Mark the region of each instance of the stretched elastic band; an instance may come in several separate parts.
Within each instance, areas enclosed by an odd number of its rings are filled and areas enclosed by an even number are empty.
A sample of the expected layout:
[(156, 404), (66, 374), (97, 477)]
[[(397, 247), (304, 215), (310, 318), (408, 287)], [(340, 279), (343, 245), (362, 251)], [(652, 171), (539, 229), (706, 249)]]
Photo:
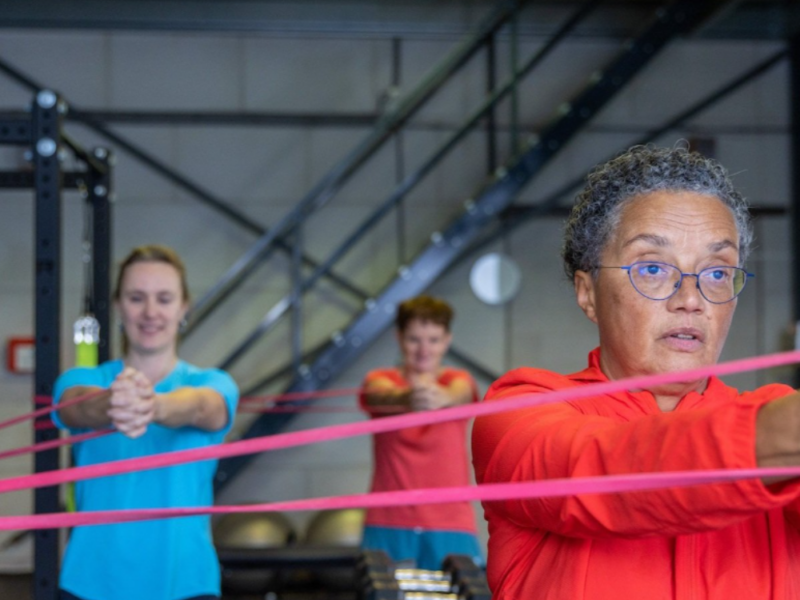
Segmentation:
[(581, 494), (601, 494), (653, 490), (670, 487), (686, 487), (695, 485), (733, 482), (738, 480), (771, 477), (794, 477), (800, 475), (800, 467), (778, 468), (729, 469), (571, 478), (541, 481), (395, 491), (276, 502), (250, 505), (95, 511), (91, 512), (63, 513), (0, 517), (0, 530), (33, 529), (46, 529), (214, 514), (388, 507), (395, 506), (472, 501), (494, 501), (569, 496)]
[(572, 400), (633, 389), (645, 389), (664, 384), (697, 380), (714, 375), (724, 375), (744, 371), (768, 368), (800, 361), (800, 350), (758, 357), (738, 360), (685, 371), (604, 382), (544, 393), (532, 394), (484, 403), (464, 405), (444, 409), (384, 417), (367, 421), (332, 426), (238, 441), (230, 443), (66, 469), (0, 480), (0, 493), (55, 485), (69, 481), (76, 481), (203, 460), (217, 459), (347, 438), (362, 435), (387, 432), (418, 426), (466, 419), (555, 402)]
[(6, 451), (0, 452), (0, 460), (28, 453), (34, 453), (52, 449), (67, 445), (74, 444), (108, 435), (115, 432), (115, 429), (102, 429), (63, 438), (42, 442), (35, 444)]
[(0, 429), (45, 415), (57, 410), (83, 402), (101, 395), (108, 390), (102, 389), (53, 405), (51, 396), (36, 396), (33, 402), (37, 405), (45, 405), (45, 407), (26, 414), (20, 415), (4, 421), (0, 422)]

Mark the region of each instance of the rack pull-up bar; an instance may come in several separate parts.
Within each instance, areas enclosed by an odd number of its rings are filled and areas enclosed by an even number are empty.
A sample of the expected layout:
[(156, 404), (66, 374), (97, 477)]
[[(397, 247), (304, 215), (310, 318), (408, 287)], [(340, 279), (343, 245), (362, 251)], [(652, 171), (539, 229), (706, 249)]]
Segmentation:
[[(61, 194), (63, 189), (81, 189), (91, 215), (91, 309), (101, 326), (98, 358), (102, 361), (109, 359), (111, 230), (111, 154), (107, 149), (98, 147), (88, 151), (64, 134), (62, 126), (68, 109), (66, 102), (55, 92), (41, 88), (35, 93), (30, 113), (0, 118), (0, 145), (28, 146), (31, 150), (32, 170), (0, 171), (0, 189), (33, 189), (35, 198), (34, 257), (34, 309), (36, 366), (34, 377), (34, 410), (51, 404), (54, 384), (61, 370), (61, 245), (62, 211)], [(58, 596), (59, 550), (59, 530), (39, 530), (34, 533), (34, 565), (33, 600), (56, 600)], [(34, 513), (51, 513), (60, 511), (59, 487), (48, 487), (34, 491)], [(59, 451), (54, 449), (37, 453), (34, 458), (34, 471), (38, 473), (59, 469)], [(85, 170), (62, 172), (59, 151), (66, 147), (85, 165)], [(58, 438), (58, 430), (51, 427), (34, 427), (35, 444), (53, 441)], [(43, 415), (35, 422), (49, 422), (49, 415)]]
[[(36, 364), (34, 383), (34, 404), (47, 404), (52, 402), (53, 385), (60, 371), (61, 275), (60, 271), (61, 227), (61, 173), (58, 151), (61, 141), (61, 127), (65, 106), (56, 94), (48, 90), (43, 90), (36, 94), (31, 111), (31, 137), (35, 183), (35, 342)], [(59, 551), (59, 530), (41, 530), (34, 533), (34, 557), (35, 571), (33, 600), (55, 600), (58, 593)], [(59, 487), (48, 487), (34, 491), (34, 513), (59, 512)], [(59, 469), (59, 452), (55, 449), (35, 454), (34, 469), (36, 473)], [(35, 444), (55, 440), (59, 435), (56, 429), (35, 428)], [(37, 419), (37, 423), (49, 420), (47, 416)]]

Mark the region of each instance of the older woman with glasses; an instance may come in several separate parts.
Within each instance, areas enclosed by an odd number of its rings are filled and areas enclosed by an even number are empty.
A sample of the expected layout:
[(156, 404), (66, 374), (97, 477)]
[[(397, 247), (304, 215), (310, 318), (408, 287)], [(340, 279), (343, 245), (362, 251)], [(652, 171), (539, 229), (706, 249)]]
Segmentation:
[[(567, 224), (563, 257), (581, 309), (598, 327), (600, 346), (589, 354), (587, 369), (567, 376), (528, 367), (512, 371), (496, 382), (487, 393), (488, 401), (606, 381), (694, 368), (716, 364), (728, 333), (738, 297), (751, 275), (743, 267), (752, 239), (745, 202), (718, 163), (686, 150), (637, 147), (591, 172)], [(488, 574), (495, 600), (515, 598), (560, 599), (800, 599), (800, 486), (796, 480), (754, 480), (723, 484), (620, 494), (592, 495), (486, 503), (484, 507), (489, 526)], [(800, 464), (800, 395), (787, 386), (769, 385), (744, 394), (711, 377), (628, 392), (602, 395), (476, 419), (472, 437), (477, 481), (487, 483), (701, 469), (743, 468)]]

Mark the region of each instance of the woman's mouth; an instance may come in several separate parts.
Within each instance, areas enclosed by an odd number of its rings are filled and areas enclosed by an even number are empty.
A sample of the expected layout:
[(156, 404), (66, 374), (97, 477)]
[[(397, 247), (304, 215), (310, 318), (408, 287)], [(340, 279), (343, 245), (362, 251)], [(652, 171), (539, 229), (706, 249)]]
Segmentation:
[(703, 346), (705, 339), (704, 333), (700, 330), (695, 328), (676, 328), (666, 332), (662, 339), (667, 342), (669, 346), (681, 351), (693, 351)]

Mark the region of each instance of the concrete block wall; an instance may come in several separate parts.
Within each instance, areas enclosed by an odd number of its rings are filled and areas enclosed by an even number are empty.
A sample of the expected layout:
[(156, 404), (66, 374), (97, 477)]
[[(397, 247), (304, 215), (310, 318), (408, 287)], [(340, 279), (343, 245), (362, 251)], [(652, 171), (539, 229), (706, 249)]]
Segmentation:
[[(1, 31), (0, 56), (84, 109), (372, 112), (392, 82), (392, 38), (376, 36), (349, 37), (330, 33), (316, 36), (101, 32)], [(276, 223), (337, 162), (367, 134), (367, 128), (227, 127), (116, 125), (115, 129), (266, 227)], [(455, 344), (497, 373), (524, 364), (568, 372), (582, 368), (597, 339), (592, 324), (581, 315), (559, 265), (560, 221), (550, 218), (524, 223), (495, 246), (515, 258), (524, 273), (518, 298), (504, 307), (483, 306), (468, 289), (468, 271), (475, 257), (463, 261), (430, 290), (449, 299), (456, 309)], [(679, 41), (665, 50), (523, 193), (519, 201), (534, 203), (780, 48), (776, 43), (700, 41)], [(123, 152), (117, 152), (114, 252), (118, 260), (134, 245), (153, 242), (172, 244), (185, 258), (194, 297), (201, 297), (255, 238), (155, 175)], [(716, 138), (717, 154), (754, 205), (789, 205), (788, 85), (786, 65), (781, 65), (683, 128), (658, 141), (666, 145), (698, 133)], [(485, 136), (478, 131), (407, 198), (403, 232), (392, 217), (380, 224), (336, 270), (372, 293), (392, 279), (398, 266), (398, 243), (402, 241), (408, 260), (426, 243), (432, 231), (444, 227), (482, 183), (486, 171)], [(370, 474), (369, 439), (354, 439), (259, 456), (219, 497), (221, 503), (266, 501), (366, 491)], [(790, 318), (790, 231), (785, 217), (768, 217), (757, 222), (758, 246), (749, 266), (759, 274), (741, 300), (724, 358), (777, 351)], [(29, 193), (0, 191), (0, 340), (32, 332), (32, 211)], [(185, 359), (206, 366), (215, 365), (289, 289), (287, 258), (278, 255), (187, 340), (181, 351)], [(532, 133), (553, 115), (557, 104), (575, 92), (619, 50), (617, 41), (580, 38), (566, 43), (521, 88), (520, 116), (525, 133)], [(390, 142), (329, 206), (310, 219), (304, 229), (306, 253), (322, 260), (391, 189), (398, 176), (395, 142)], [(483, 99), (484, 67), (480, 56), (414, 119), (401, 144), (407, 174)], [(71, 364), (70, 331), (80, 309), (82, 208), (76, 194), (64, 194), (64, 368)], [(360, 302), (326, 285), (306, 298), (304, 336), (309, 347), (323, 340), (360, 310)], [(420, 35), (401, 39), (401, 90), (408, 91), (457, 40)], [(285, 322), (231, 370), (243, 388), (288, 360), (289, 328)], [(336, 387), (356, 387), (367, 370), (399, 360), (393, 337), (388, 331), (366, 355), (335, 382)], [(31, 378), (1, 371), (0, 376), (0, 419), (29, 410)], [(0, 110), (20, 108), (31, 102), (30, 94), (0, 76)], [(317, 427), (362, 418), (354, 414), (304, 414), (293, 421), (291, 429)], [(18, 514), (30, 510), (29, 494), (4, 496), (3, 513)], [(21, 426), (3, 433), (4, 449), (30, 443), (30, 430)], [(0, 462), (0, 478), (30, 471), (29, 458)], [(107, 145), (97, 135), (74, 123), (68, 128), (84, 146)], [(21, 165), (20, 150), (0, 148), (0, 169), (14, 169)], [(786, 374), (759, 373), (731, 379), (746, 388)], [(520, 54), (523, 59), (544, 41), (525, 38)], [(500, 134), (500, 159), (509, 155), (508, 134)], [(508, 124), (507, 105), (497, 113), (500, 124)], [(301, 530), (307, 515), (294, 515)]]

